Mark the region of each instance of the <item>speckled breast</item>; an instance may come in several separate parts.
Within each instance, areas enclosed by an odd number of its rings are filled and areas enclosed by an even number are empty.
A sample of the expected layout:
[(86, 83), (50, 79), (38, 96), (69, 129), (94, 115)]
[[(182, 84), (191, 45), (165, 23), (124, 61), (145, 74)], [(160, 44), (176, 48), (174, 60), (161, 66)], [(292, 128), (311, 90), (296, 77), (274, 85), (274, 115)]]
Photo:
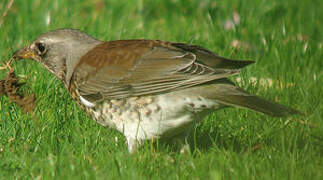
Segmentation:
[(116, 100), (106, 100), (98, 105), (91, 109), (97, 122), (104, 126), (111, 126), (117, 128), (119, 131), (118, 126), (119, 124), (130, 123), (137, 123), (142, 120), (153, 120), (152, 117), (154, 114), (159, 112), (161, 108), (155, 101), (156, 97), (145, 96), (147, 97), (133, 97), (124, 99)]
[(158, 95), (134, 97), (116, 100), (106, 100), (92, 107), (87, 107), (80, 101), (80, 97), (76, 89), (71, 94), (78, 104), (90, 114), (99, 124), (116, 129), (122, 133), (127, 137), (130, 137), (138, 139), (146, 139), (166, 137), (172, 137), (186, 130), (190, 126), (199, 121), (196, 117), (201, 112), (206, 109), (213, 109), (218, 107), (218, 103), (204, 98), (197, 95), (191, 95), (187, 90), (179, 91)]

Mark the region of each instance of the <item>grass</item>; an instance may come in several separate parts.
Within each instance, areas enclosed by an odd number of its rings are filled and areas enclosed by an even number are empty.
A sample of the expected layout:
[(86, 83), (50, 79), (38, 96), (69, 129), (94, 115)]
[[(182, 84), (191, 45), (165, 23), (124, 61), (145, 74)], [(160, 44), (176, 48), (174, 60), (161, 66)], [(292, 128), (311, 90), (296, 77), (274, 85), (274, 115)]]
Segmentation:
[[(97, 1), (15, 0), (6, 17), (2, 17), (3, 24), (0, 28), (0, 58), (2, 62), (10, 57), (14, 51), (29, 43), (40, 34), (46, 31), (66, 27), (81, 29), (102, 40), (141, 38), (166, 40), (190, 43), (207, 47), (221, 55), (237, 59), (254, 59), (257, 63), (245, 69), (240, 75), (242, 87), (251, 92), (303, 111), (307, 115), (282, 118), (274, 118), (250, 111), (231, 108), (214, 112), (194, 129), (192, 154), (181, 154), (166, 145), (153, 145), (148, 142), (137, 152), (132, 155), (128, 154), (124, 139), (118, 132), (99, 126), (77, 107), (61, 84), (48, 72), (35, 62), (25, 61), (14, 63), (17, 72), (28, 76), (27, 84), (38, 98), (37, 107), (32, 115), (25, 114), (5, 97), (0, 97), (0, 179), (162, 179), (323, 179), (323, 92), (323, 71), (322, 34), (323, 4), (321, 0), (285, 1), (274, 0), (270, 1), (244, 0), (211, 1), (177, 0), (168, 1), (156, 0), (122, 1), (115, 0), (107, 1)], [(252, 85), (248, 82), (250, 78), (263, 78), (272, 80), (272, 87), (267, 88), (258, 83)], [(227, 30), (223, 24), (232, 21), (235, 12), (240, 18), (239, 23)], [(0, 1), (0, 16), (6, 11), (8, 0)], [(5, 72), (0, 72), (1, 78)]]

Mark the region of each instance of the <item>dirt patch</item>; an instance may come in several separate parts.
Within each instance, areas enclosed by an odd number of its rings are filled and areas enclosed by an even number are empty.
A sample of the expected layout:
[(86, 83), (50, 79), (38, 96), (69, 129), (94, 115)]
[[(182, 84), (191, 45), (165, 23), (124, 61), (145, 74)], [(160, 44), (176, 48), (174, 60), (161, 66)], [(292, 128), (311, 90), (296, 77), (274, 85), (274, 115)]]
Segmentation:
[(11, 67), (10, 64), (11, 62), (5, 66), (9, 67), (4, 69), (9, 69), (7, 76), (3, 78), (0, 82), (0, 97), (4, 95), (6, 95), (10, 100), (11, 101), (15, 103), (25, 112), (32, 112), (34, 108), (36, 103), (36, 99), (34, 94), (28, 95), (24, 94), (20, 89), (24, 84), (25, 83), (18, 83), (19, 79), (16, 75), (14, 71)]

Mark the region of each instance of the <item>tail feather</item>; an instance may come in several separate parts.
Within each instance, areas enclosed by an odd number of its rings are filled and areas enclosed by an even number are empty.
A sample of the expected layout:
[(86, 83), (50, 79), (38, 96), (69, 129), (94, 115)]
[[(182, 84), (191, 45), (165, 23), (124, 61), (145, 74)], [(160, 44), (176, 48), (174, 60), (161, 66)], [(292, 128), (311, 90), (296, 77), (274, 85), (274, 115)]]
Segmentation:
[(271, 116), (280, 117), (295, 114), (304, 114), (296, 110), (274, 102), (269, 101), (248, 93), (240, 88), (229, 84), (217, 84), (216, 86), (215, 84), (216, 91), (217, 92), (212, 94), (212, 98), (221, 103), (225, 105), (234, 106), (251, 109)]

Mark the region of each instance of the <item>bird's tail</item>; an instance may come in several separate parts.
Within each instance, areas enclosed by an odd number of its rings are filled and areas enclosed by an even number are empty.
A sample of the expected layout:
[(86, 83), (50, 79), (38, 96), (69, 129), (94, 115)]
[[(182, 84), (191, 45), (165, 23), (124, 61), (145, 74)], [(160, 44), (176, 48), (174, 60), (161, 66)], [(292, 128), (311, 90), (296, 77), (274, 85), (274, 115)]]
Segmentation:
[(278, 117), (290, 115), (295, 114), (304, 114), (294, 109), (269, 101), (248, 93), (240, 88), (230, 84), (213, 84), (214, 88), (213, 89), (213, 93), (208, 93), (208, 96), (220, 103), (225, 105), (234, 106), (251, 109), (252, 110), (264, 113), (269, 115)]

